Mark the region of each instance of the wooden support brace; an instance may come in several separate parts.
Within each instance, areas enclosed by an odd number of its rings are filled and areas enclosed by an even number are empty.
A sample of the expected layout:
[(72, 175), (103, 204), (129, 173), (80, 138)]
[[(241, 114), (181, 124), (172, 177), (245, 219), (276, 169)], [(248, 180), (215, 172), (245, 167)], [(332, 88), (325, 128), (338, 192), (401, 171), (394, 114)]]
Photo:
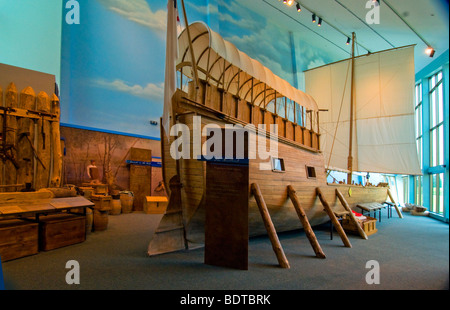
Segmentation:
[(305, 231), (307, 237), (315, 253), (317, 258), (327, 258), (323, 252), (306, 215), (299, 201), (294, 188), (290, 184), (288, 187), (288, 195), (292, 202), (299, 218)]
[(357, 228), (357, 229), (359, 233), (362, 238), (367, 240), (368, 238), (367, 234), (366, 234), (361, 226), (358, 222), (350, 207), (342, 194), (337, 188), (336, 190), (336, 194), (339, 200), (345, 209), (345, 210), (349, 212), (349, 216), (351, 221)]
[(403, 218), (403, 216), (397, 204), (394, 199), (392, 194), (389, 188), (388, 187), (387, 192), (388, 196), (390, 199), (392, 203), (393, 203), (399, 217), (399, 218)]
[(280, 243), (269, 213), (266, 204), (259, 188), (258, 184), (254, 183), (251, 186), (252, 193), (255, 197), (257, 204), (270, 239), (271, 243), (272, 243), (272, 247), (277, 257), (280, 266), (283, 268), (289, 269), (290, 267), (289, 263), (285, 255), (282, 247)]
[(321, 188), (316, 188), (316, 193), (320, 200), (326, 212), (330, 218), (333, 224), (341, 238), (345, 246), (351, 248), (352, 246), (345, 232), (334, 214), (331, 208), (323, 196), (323, 194), (320, 189)]

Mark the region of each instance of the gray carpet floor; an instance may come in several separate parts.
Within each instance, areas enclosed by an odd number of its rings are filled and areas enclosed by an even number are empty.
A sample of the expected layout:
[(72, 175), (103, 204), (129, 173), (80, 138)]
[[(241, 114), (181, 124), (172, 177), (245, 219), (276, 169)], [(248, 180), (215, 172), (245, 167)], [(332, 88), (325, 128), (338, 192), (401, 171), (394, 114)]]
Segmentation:
[[(403, 219), (396, 217), (387, 220), (385, 212), (381, 223), (377, 222), (378, 232), (365, 240), (355, 235), (348, 235), (353, 248), (345, 248), (337, 232), (330, 241), (329, 225), (314, 228), (319, 242), (327, 258), (323, 259), (316, 258), (303, 230), (278, 234), (291, 268), (287, 269), (280, 268), (267, 236), (249, 239), (249, 270), (244, 271), (204, 265), (204, 249), (176, 252), (147, 258), (146, 252), (149, 242), (161, 216), (138, 213), (109, 216), (109, 225), (106, 231), (89, 233), (86, 242), (3, 263), (3, 270), (6, 288), (10, 290), (286, 290), (449, 290), (449, 225), (430, 218), (405, 214)], [(65, 280), (67, 271), (66, 262), (70, 260), (77, 260), (80, 265), (80, 285), (68, 285)], [(376, 260), (380, 267), (380, 284), (366, 284), (366, 274), (372, 270), (366, 267), (366, 262)]]

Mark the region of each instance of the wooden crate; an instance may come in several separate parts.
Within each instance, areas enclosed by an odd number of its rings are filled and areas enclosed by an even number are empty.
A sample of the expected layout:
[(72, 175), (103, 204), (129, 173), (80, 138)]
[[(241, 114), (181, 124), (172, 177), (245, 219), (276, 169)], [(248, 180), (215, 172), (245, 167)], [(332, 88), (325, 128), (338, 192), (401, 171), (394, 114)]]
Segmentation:
[(144, 205), (144, 212), (148, 214), (164, 214), (167, 208), (168, 202), (168, 201), (167, 197), (161, 196), (147, 196)]
[(47, 251), (71, 245), (83, 242), (86, 240), (86, 217), (84, 216), (68, 214), (60, 214), (56, 215), (51, 215), (39, 218), (39, 245), (41, 250)]
[(27, 256), (36, 254), (39, 252), (38, 243), (38, 224), (21, 220), (4, 220), (0, 222), (0, 256), (3, 262)]
[(130, 157), (128, 158), (132, 161), (136, 161), (151, 162), (152, 160), (152, 151), (149, 149), (131, 148), (130, 153)]
[(96, 205), (93, 208), (96, 210), (104, 211), (108, 211), (112, 209), (112, 196), (98, 195), (92, 195), (90, 200)]
[(108, 195), (108, 186), (107, 184), (97, 183), (82, 183), (82, 188), (88, 189), (91, 188), (93, 190), (91, 194), (100, 195)]
[(130, 168), (130, 191), (134, 193), (133, 206), (133, 211), (142, 211), (144, 206), (146, 196), (151, 196), (151, 171), (152, 167), (148, 166), (144, 166), (131, 164), (129, 170)]
[[(358, 221), (366, 235), (368, 236), (376, 233), (377, 231), (376, 224), (377, 220), (374, 218), (367, 216), (366, 215), (367, 219), (363, 220), (358, 220)], [(358, 229), (354, 225), (348, 218), (342, 220), (342, 226), (346, 232), (354, 233), (359, 235)]]

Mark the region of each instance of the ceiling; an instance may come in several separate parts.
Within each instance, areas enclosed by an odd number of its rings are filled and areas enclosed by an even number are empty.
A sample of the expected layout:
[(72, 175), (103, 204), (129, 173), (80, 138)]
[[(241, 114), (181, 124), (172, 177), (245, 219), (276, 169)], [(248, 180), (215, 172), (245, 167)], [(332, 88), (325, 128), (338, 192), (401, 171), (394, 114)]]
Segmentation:
[[(302, 37), (308, 37), (308, 41), (312, 44), (316, 41), (322, 42), (318, 47), (326, 50), (336, 60), (348, 58), (351, 52), (351, 47), (346, 45), (347, 38), (355, 31), (358, 44), (356, 51), (358, 55), (409, 45), (416, 45), (415, 51), (416, 73), (422, 69), (432, 61), (449, 49), (449, 17), (448, 0), (380, 0), (379, 13), (380, 20), (379, 24), (369, 24), (366, 20), (366, 16), (372, 12), (373, 6), (366, 8), (367, 0), (298, 0), (290, 7), (279, 0), (256, 0), (260, 2), (255, 6), (255, 0), (245, 0), (241, 3), (281, 27)], [(312, 23), (312, 16), (313, 12), (324, 20), (321, 27)], [(428, 43), (437, 51), (432, 59), (425, 52)], [(298, 2), (302, 8), (300, 14), (296, 9), (295, 3)]]

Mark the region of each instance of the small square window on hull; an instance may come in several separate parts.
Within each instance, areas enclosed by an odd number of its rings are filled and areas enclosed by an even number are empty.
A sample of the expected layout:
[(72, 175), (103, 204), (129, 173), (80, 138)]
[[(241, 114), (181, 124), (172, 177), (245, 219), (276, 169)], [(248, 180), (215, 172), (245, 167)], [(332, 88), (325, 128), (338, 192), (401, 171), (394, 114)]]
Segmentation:
[(277, 172), (285, 172), (285, 170), (284, 159), (280, 158), (272, 158), (272, 171)]
[(310, 178), (316, 178), (316, 174), (315, 167), (310, 166), (306, 166), (307, 177)]

